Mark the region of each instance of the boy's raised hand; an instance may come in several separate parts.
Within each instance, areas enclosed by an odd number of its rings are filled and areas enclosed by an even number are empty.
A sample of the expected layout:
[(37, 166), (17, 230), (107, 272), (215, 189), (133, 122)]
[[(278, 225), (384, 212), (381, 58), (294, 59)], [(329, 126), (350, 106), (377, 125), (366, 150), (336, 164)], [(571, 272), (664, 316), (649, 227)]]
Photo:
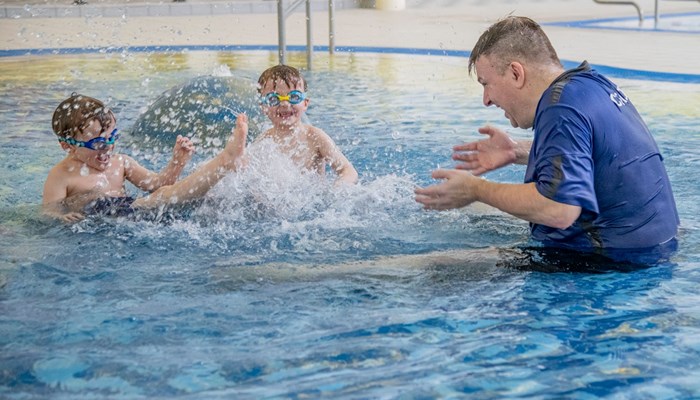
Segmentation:
[(195, 146), (189, 138), (178, 135), (173, 150), (173, 160), (176, 164), (183, 165), (188, 163), (192, 157), (195, 151)]

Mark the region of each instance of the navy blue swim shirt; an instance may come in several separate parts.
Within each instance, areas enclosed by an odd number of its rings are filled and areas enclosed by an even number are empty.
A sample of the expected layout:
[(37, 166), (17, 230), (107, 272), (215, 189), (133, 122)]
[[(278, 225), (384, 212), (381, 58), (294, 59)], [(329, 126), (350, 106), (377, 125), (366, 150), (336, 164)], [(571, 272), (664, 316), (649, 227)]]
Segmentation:
[(534, 182), (540, 194), (554, 201), (582, 207), (582, 213), (572, 226), (566, 229), (558, 229), (538, 224), (531, 224), (531, 236), (544, 244), (590, 251), (652, 248), (675, 240), (679, 223), (679, 218), (669, 179), (659, 149), (647, 126), (630, 101), (616, 85), (593, 69), (584, 61), (579, 67), (565, 72), (552, 83), (539, 101), (534, 122), (534, 136), (525, 177), (525, 183)]

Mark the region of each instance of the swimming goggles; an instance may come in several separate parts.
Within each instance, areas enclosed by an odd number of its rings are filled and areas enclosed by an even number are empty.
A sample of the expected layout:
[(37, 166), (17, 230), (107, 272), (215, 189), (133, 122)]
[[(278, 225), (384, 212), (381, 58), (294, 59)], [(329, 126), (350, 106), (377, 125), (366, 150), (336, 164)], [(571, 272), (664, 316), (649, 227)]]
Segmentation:
[(79, 147), (84, 147), (88, 149), (95, 150), (104, 150), (115, 143), (118, 138), (119, 138), (118, 129), (114, 129), (108, 138), (103, 137), (99, 136), (88, 141), (78, 141), (72, 138), (68, 137), (65, 138), (61, 137), (58, 140), (65, 143)]
[(286, 96), (281, 95), (275, 92), (271, 92), (261, 97), (261, 103), (267, 106), (278, 106), (283, 101), (288, 101), (290, 104), (295, 105), (300, 103), (306, 99), (306, 93), (298, 90), (294, 90), (289, 92)]

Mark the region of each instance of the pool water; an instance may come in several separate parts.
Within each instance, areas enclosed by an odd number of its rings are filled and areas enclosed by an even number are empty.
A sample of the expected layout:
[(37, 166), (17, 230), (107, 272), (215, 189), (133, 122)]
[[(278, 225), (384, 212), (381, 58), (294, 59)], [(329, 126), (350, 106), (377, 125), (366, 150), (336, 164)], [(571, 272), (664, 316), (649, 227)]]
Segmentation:
[[(70, 226), (43, 219), (39, 212), (43, 182), (50, 167), (63, 156), (50, 128), (50, 116), (57, 104), (74, 90), (106, 100), (116, 112), (123, 135), (118, 148), (152, 169), (162, 168), (170, 157), (170, 146), (155, 145), (130, 131), (161, 94), (206, 74), (254, 83), (261, 71), (277, 62), (274, 52), (221, 52), (135, 53), (125, 52), (0, 58), (0, 277), (0, 398), (385, 398), (526, 397), (549, 398), (692, 398), (700, 395), (700, 188), (695, 177), (700, 163), (699, 84), (615, 79), (644, 115), (665, 157), (682, 221), (679, 250), (670, 261), (644, 269), (606, 273), (542, 272), (512, 267), (512, 247), (528, 243), (526, 223), (480, 205), (451, 212), (424, 212), (413, 199), (414, 186), (431, 184), (430, 170), (451, 165), (451, 145), (476, 138), (478, 126), (489, 123), (506, 126), (500, 110), (482, 107), (480, 86), (466, 75), (466, 58), (353, 53), (322, 57), (306, 75), (311, 99), (308, 120), (329, 133), (360, 173), (360, 185), (335, 189), (331, 182), (293, 173), (272, 152), (258, 151), (259, 168), (225, 178), (198, 207), (165, 221), (92, 218)], [(489, 174), (490, 180), (520, 182), (524, 169), (511, 167)], [(212, 155), (218, 142), (205, 139), (187, 171)], [(291, 54), (289, 64), (303, 65), (303, 54)], [(513, 130), (516, 137), (528, 137), (529, 132)]]

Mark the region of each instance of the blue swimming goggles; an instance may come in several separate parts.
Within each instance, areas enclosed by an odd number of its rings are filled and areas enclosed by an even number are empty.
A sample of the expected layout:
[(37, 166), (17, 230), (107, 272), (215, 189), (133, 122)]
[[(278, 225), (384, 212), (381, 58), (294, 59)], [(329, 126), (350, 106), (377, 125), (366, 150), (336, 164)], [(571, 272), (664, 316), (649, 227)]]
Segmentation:
[(104, 150), (115, 143), (118, 138), (119, 138), (118, 129), (114, 129), (108, 138), (103, 137), (99, 136), (88, 141), (78, 141), (72, 138), (68, 137), (65, 138), (61, 137), (58, 140), (65, 143), (79, 147), (84, 147), (93, 150)]
[(298, 90), (294, 90), (289, 92), (286, 96), (281, 95), (275, 92), (271, 92), (261, 97), (261, 103), (267, 106), (277, 106), (283, 101), (288, 101), (290, 104), (295, 105), (300, 103), (306, 99), (306, 93)]

